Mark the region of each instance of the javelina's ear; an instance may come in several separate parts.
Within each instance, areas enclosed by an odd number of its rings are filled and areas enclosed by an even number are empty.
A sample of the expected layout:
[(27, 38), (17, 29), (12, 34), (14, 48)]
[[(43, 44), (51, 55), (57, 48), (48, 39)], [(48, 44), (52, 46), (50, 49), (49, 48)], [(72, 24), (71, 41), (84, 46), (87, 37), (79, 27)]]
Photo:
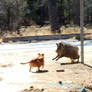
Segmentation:
[(56, 43), (57, 46), (60, 44)]
[(64, 44), (63, 43), (59, 43), (60, 46), (64, 46)]
[(59, 45), (62, 45), (62, 43), (59, 43)]

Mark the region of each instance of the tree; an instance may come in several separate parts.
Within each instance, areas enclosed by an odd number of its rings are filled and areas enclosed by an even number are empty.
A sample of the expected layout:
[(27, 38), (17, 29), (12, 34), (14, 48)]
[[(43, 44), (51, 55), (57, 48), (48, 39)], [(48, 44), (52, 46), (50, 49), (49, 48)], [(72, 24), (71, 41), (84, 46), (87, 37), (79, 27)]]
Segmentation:
[(25, 3), (25, 0), (2, 0), (1, 5), (2, 3), (3, 8), (2, 8), (4, 13), (5, 19), (6, 20), (1, 20), (5, 22), (2, 22), (4, 23), (2, 24), (7, 26), (4, 28), (8, 28), (4, 30), (7, 31), (11, 31), (9, 32), (18, 31), (19, 27), (20, 28), (24, 18), (25, 14), (27, 10), (25, 12), (25, 8), (27, 7), (26, 1)]
[(84, 14), (85, 12), (84, 18), (85, 24), (91, 24), (92, 26), (92, 0), (84, 0), (84, 7), (85, 5), (84, 10), (85, 8)]
[(73, 6), (74, 10), (73, 8), (74, 12), (74, 24), (76, 24), (80, 25), (80, 0), (73, 0)]
[(59, 18), (59, 22), (62, 26), (64, 23), (64, 6), (63, 8), (64, 3), (62, 2), (65, 0), (57, 0), (58, 8), (58, 14)]
[(57, 10), (57, 0), (48, 0), (47, 2), (49, 14), (49, 18), (51, 26), (51, 31), (53, 32), (57, 32), (55, 31), (60, 32), (59, 17), (58, 19)]

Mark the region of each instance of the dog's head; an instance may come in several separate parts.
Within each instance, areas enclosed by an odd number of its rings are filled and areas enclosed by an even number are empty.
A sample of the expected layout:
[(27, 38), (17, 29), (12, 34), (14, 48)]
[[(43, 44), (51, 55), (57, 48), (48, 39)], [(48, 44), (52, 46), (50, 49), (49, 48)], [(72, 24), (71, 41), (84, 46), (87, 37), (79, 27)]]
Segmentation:
[(44, 54), (42, 53), (43, 54), (38, 53), (38, 58), (43, 58), (44, 60)]

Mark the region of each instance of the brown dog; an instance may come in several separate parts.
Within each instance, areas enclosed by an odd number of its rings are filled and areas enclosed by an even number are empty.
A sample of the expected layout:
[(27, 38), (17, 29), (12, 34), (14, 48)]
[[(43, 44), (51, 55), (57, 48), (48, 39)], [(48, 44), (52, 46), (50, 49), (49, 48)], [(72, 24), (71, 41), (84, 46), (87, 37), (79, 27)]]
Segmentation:
[(44, 54), (42, 54), (38, 53), (38, 57), (33, 59), (28, 62), (24, 63), (19, 63), (22, 64), (29, 64), (30, 68), (29, 71), (31, 71), (31, 68), (34, 67), (38, 67), (38, 71), (39, 71), (41, 66), (45, 67), (44, 66)]

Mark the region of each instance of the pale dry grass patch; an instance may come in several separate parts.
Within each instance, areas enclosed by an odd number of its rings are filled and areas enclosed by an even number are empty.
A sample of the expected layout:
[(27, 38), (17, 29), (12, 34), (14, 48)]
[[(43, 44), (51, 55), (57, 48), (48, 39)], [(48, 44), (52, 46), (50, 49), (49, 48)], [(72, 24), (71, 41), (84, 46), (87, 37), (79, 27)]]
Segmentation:
[[(72, 27), (70, 26), (67, 27), (63, 26), (60, 28), (61, 32), (59, 33), (55, 33), (51, 32), (51, 29), (49, 25), (47, 26), (40, 27), (38, 26), (32, 26), (26, 27), (28, 28), (22, 27), (20, 30), (20, 34), (17, 34), (17, 32), (7, 33), (6, 32), (5, 37), (19, 37), (30, 36), (34, 36), (47, 35), (56, 35), (65, 34), (63, 35), (68, 34), (80, 34), (81, 32), (80, 33), (80, 28), (77, 26)], [(91, 40), (92, 36), (92, 28), (88, 28), (84, 27), (84, 34), (87, 34), (83, 37), (88, 38), (90, 38)]]

